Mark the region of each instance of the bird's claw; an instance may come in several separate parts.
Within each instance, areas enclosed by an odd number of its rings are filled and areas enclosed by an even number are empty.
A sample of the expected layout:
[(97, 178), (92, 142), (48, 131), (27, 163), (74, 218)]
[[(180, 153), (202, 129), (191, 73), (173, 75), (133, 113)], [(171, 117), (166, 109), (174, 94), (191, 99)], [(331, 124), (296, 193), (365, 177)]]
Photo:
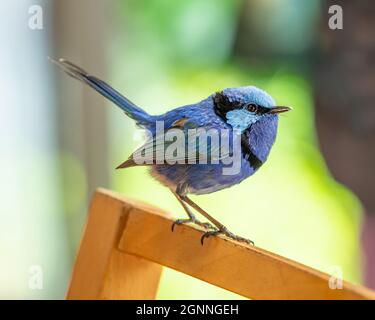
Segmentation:
[(236, 235), (229, 231), (225, 228), (221, 228), (223, 229), (219, 229), (212, 231), (208, 231), (203, 234), (201, 238), (201, 244), (203, 245), (205, 239), (211, 236), (216, 236), (220, 234), (222, 234), (229, 238), (239, 242), (243, 242), (247, 244), (254, 245), (254, 243), (253, 241)]
[(202, 227), (205, 229), (215, 229), (215, 227), (209, 223), (204, 223), (196, 219), (179, 219), (175, 221), (174, 221), (171, 227), (172, 232), (173, 232), (176, 225), (180, 225), (190, 223), (192, 223)]
[(203, 247), (204, 241), (204, 239), (209, 237), (212, 236), (216, 236), (223, 233), (223, 232), (219, 230), (215, 230), (213, 231), (209, 231), (204, 233), (201, 238), (201, 243)]
[(242, 242), (247, 244), (254, 245), (254, 242), (250, 240), (236, 235), (231, 232), (224, 227), (220, 229), (218, 229), (211, 224), (207, 222), (208, 223), (204, 223), (196, 219), (188, 218), (190, 219), (179, 219), (174, 221), (171, 227), (172, 232), (173, 232), (176, 225), (180, 225), (190, 223), (198, 225), (209, 231), (207, 231), (202, 235), (201, 240), (201, 244), (203, 245), (205, 239), (211, 236), (216, 236), (220, 234), (222, 234), (229, 238), (239, 242)]

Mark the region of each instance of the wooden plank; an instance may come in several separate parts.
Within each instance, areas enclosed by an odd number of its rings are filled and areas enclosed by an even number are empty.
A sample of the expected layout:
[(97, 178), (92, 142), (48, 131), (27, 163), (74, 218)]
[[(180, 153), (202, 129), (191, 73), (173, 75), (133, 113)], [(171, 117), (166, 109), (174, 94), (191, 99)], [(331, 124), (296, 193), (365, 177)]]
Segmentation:
[[(99, 191), (94, 195), (86, 227), (74, 268), (68, 292), (67, 299), (155, 299), (161, 271), (161, 266), (142, 258), (120, 252), (116, 247), (127, 220), (129, 211), (134, 203), (123, 198), (119, 199), (116, 195), (109, 192)], [(146, 210), (146, 206), (141, 207)]]
[(256, 247), (240, 244), (230, 240), (218, 237), (206, 239), (204, 246), (200, 244), (201, 230), (188, 226), (178, 226), (172, 234), (171, 229), (172, 220), (166, 217), (165, 213), (152, 207), (127, 199), (107, 190), (98, 190), (93, 200), (87, 225), (75, 266), (67, 299), (155, 299), (162, 264), (166, 266), (223, 288), (253, 299), (375, 299), (374, 291), (344, 281), (342, 289), (333, 290), (329, 288), (329, 275)]
[(138, 299), (154, 300), (156, 296), (162, 268), (163, 267), (152, 262), (139, 257), (121, 252), (118, 250), (113, 250), (110, 259), (106, 274), (104, 280), (104, 284), (100, 295), (100, 299), (111, 300), (117, 299), (132, 300)]
[(128, 218), (119, 243), (119, 249), (125, 253), (132, 254), (171, 268), (207, 282), (252, 299), (375, 299), (375, 293), (366, 288), (343, 281), (343, 289), (329, 289), (330, 276), (314, 269), (259, 248), (237, 243), (233, 241), (219, 237), (207, 238), (203, 247), (200, 243), (201, 230), (190, 226), (179, 226), (175, 228), (175, 232), (171, 233), (171, 225), (172, 221), (153, 209), (149, 210), (132, 204), (133, 208), (128, 212)]

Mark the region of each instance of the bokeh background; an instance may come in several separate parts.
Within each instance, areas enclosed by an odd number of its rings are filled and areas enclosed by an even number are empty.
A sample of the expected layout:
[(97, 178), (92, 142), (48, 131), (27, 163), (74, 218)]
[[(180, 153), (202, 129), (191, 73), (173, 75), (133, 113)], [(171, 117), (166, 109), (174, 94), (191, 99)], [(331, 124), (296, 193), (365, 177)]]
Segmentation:
[[(148, 176), (145, 169), (114, 170), (140, 143), (137, 127), (120, 110), (93, 91), (63, 74), (47, 61), (47, 56), (72, 60), (108, 82), (150, 113), (162, 113), (173, 107), (196, 102), (223, 88), (254, 84), (268, 91), (280, 105), (292, 106), (295, 110), (281, 117), (278, 138), (268, 161), (256, 175), (237, 186), (209, 195), (193, 198), (237, 234), (252, 238), (257, 245), (326, 272), (341, 270), (345, 280), (374, 287), (375, 221), (375, 199), (373, 190), (375, 154), (375, 129), (374, 94), (375, 74), (374, 7), (371, 1), (227, 0), (63, 0), (6, 0), (1, 3), (0, 36), (0, 258), (0, 298), (38, 299), (64, 298), (78, 245), (82, 234), (91, 195), (97, 187), (106, 187), (170, 211), (176, 218), (184, 216), (184, 212), (171, 193)], [(232, 299), (238, 296), (166, 268), (162, 276), (158, 299)], [(344, 12), (344, 30), (328, 29), (328, 6), (340, 3)], [(32, 5), (39, 5), (43, 11), (43, 28), (34, 31), (29, 26)], [(29, 281), (36, 265), (44, 272), (42, 290), (30, 288)]]

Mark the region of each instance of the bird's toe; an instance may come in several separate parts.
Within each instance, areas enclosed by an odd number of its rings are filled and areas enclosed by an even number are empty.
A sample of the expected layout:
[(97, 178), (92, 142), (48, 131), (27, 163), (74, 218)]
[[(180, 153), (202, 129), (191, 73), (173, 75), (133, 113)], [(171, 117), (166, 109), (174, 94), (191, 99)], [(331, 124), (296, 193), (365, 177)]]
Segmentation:
[(192, 219), (178, 219), (174, 221), (171, 227), (172, 232), (173, 232), (176, 225), (180, 225), (190, 223), (194, 222), (193, 221)]
[(224, 228), (220, 229), (206, 232), (202, 235), (201, 240), (201, 244), (203, 245), (205, 239), (211, 236), (216, 236), (220, 234), (222, 234), (229, 238), (238, 242), (242, 242), (250, 245), (254, 245), (254, 243), (252, 240), (241, 237), (236, 235)]

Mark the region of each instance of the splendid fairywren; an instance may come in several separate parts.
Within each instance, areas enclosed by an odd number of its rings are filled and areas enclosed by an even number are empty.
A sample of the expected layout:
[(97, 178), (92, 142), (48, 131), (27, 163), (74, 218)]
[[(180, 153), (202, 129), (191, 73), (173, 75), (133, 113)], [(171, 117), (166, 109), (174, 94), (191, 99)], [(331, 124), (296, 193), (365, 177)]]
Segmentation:
[[(180, 219), (175, 221), (172, 226), (187, 223), (193, 223), (204, 227), (206, 231), (201, 239), (202, 245), (205, 238), (212, 235), (223, 234), (235, 240), (250, 243), (251, 241), (233, 234), (228, 229), (189, 198), (186, 194), (208, 194), (237, 184), (255, 173), (260, 166), (266, 161), (276, 137), (278, 124), (278, 113), (290, 111), (289, 107), (276, 106), (272, 97), (262, 90), (252, 86), (224, 89), (197, 103), (176, 108), (162, 115), (150, 115), (130, 101), (103, 81), (89, 74), (81, 68), (66, 60), (60, 59), (57, 61), (51, 60), (62, 68), (67, 74), (87, 84), (121, 108), (128, 116), (136, 121), (137, 125), (145, 129), (149, 134), (149, 138), (143, 146), (135, 152), (123, 163), (117, 168), (125, 168), (142, 165), (150, 167), (152, 176), (171, 190), (181, 204), (188, 215), (188, 219)], [(202, 224), (194, 215), (191, 208), (197, 211), (211, 222)], [(206, 134), (205, 139), (201, 139), (201, 132)], [(157, 128), (161, 122), (163, 131)], [(239, 170), (228, 170), (236, 166)], [(174, 139), (166, 139), (169, 134)], [(231, 140), (226, 143), (225, 138)]]

